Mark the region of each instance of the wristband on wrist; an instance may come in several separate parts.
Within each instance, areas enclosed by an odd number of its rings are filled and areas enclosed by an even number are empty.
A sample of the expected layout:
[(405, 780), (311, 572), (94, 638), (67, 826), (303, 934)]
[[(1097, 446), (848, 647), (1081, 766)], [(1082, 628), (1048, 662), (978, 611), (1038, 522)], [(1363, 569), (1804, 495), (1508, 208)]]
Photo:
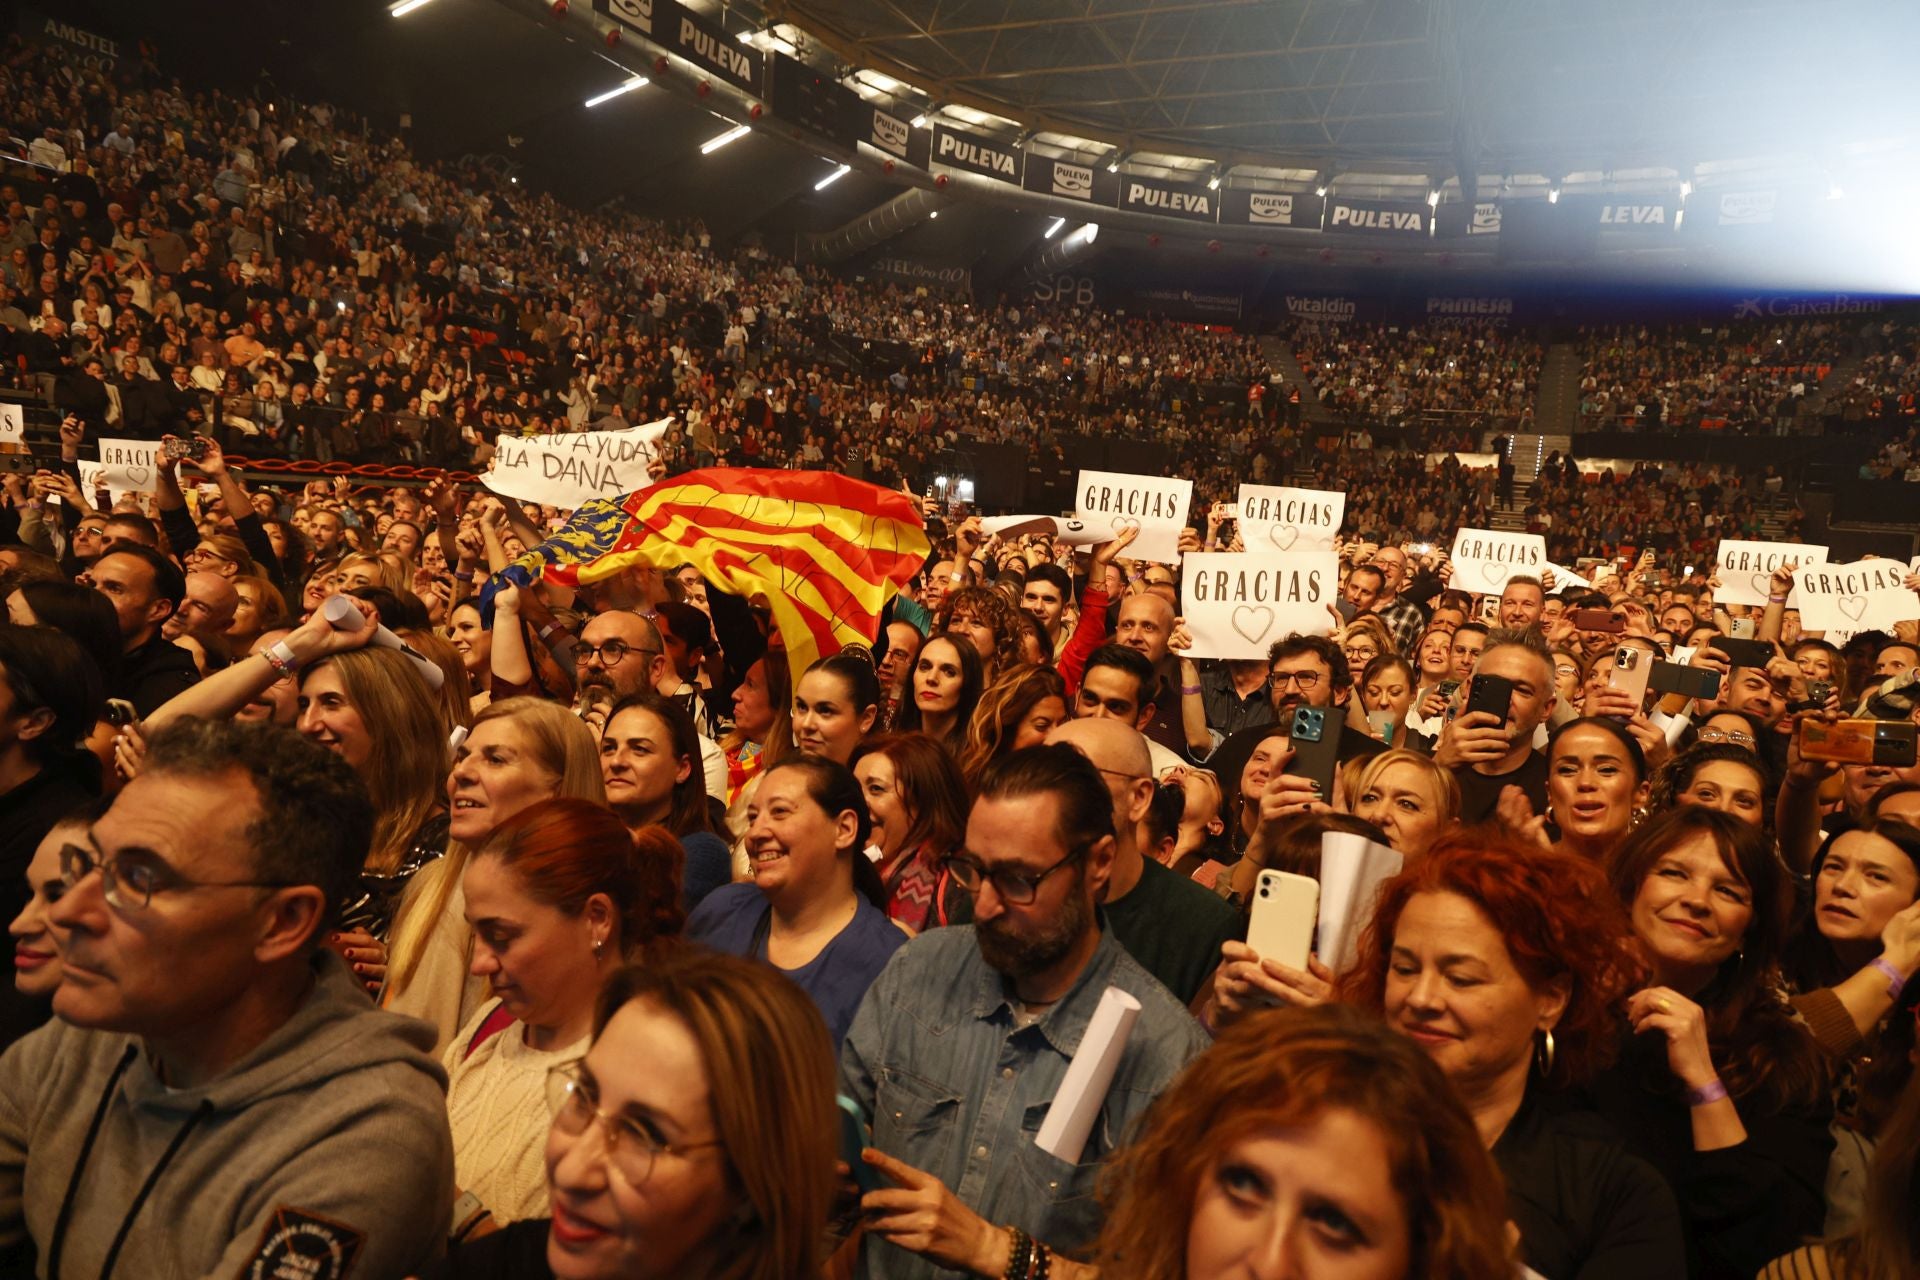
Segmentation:
[(299, 670), (299, 660), (285, 640), (281, 640), (265, 651), (261, 651), (260, 655), (281, 678), (290, 678)]
[(1887, 978), (1887, 994), (1889, 999), (1897, 1002), (1900, 998), (1908, 979), (1901, 971), (1883, 957), (1877, 957), (1866, 966), (1880, 972)]
[(1777, 595), (1769, 594), (1767, 598), (1770, 603), (1780, 604), (1784, 604), (1788, 597), (1784, 595)]
[(1728, 1098), (1729, 1092), (1723, 1081), (1716, 1079), (1707, 1084), (1687, 1091), (1685, 1097), (1690, 1109), (1704, 1106)]
[(1202, 685), (1184, 685), (1179, 688), (1182, 695), (1198, 695), (1203, 692)]

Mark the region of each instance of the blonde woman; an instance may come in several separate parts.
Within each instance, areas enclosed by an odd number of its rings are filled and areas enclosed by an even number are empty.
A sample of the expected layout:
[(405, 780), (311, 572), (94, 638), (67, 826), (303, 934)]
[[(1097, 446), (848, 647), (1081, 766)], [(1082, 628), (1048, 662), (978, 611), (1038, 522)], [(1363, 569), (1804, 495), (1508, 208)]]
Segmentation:
[(381, 1000), (384, 1006), (434, 1024), (439, 1052), (486, 997), (485, 983), (469, 975), (473, 936), (465, 922), (461, 881), (472, 851), (485, 843), (502, 823), (536, 801), (557, 796), (606, 803), (597, 742), (591, 731), (565, 708), (537, 698), (519, 697), (496, 702), (479, 714), (457, 752), (446, 785), (449, 824), (447, 853), (414, 876), (395, 914)]

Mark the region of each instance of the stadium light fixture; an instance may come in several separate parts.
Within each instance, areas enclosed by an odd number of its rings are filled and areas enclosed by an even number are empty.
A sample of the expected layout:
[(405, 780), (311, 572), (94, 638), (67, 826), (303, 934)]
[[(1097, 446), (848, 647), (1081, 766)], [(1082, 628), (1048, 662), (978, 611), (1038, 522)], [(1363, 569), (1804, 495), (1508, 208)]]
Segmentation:
[(1051, 239), (1064, 227), (1065, 217), (1056, 217), (1046, 229), (1043, 235), (1044, 239)]
[(930, 104), (927, 109), (914, 117), (911, 122), (911, 127), (918, 129), (930, 128), (942, 108), (942, 104), (937, 101)]
[(1557, 204), (1560, 197), (1561, 191), (1559, 185), (1554, 185), (1549, 188), (1548, 197), (1549, 204)]
[(928, 216), (930, 220), (937, 220), (939, 214), (939, 210), (930, 210)]
[(431, 2), (431, 0), (401, 0), (401, 2), (391, 7), (389, 11), (392, 17), (399, 18), (418, 9)]
[(635, 76), (612, 89), (588, 99), (583, 105), (587, 108), (594, 108), (648, 84), (649, 80), (645, 77)]
[(1315, 189), (1315, 194), (1319, 197), (1324, 198), (1328, 193), (1329, 187), (1325, 185), (1317, 185)]
[(709, 155), (747, 135), (750, 131), (749, 125), (737, 125), (723, 133), (710, 139), (701, 146), (700, 150), (702, 155)]
[(841, 163), (833, 171), (813, 185), (816, 192), (822, 191), (848, 174), (851, 170), (851, 164)]
[(1436, 209), (1441, 199), (1441, 193), (1437, 188), (1428, 192), (1427, 201), (1429, 207)]
[(1683, 180), (1678, 187), (1680, 199), (1684, 200), (1692, 195), (1693, 185), (1690, 180)]
[(1090, 245), (1095, 241), (1100, 231), (1099, 224), (1090, 222), (1085, 224), (1075, 233), (1085, 244)]

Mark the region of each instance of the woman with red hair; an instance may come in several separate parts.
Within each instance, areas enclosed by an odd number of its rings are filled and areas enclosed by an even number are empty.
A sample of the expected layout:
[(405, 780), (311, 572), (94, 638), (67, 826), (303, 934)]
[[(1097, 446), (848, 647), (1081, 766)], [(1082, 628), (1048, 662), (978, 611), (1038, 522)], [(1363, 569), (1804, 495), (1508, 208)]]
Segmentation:
[(1095, 1254), (1101, 1280), (1232, 1280), (1275, 1273), (1275, 1259), (1286, 1258), (1289, 1276), (1337, 1276), (1360, 1280), (1484, 1280), (1511, 1275), (1499, 1174), (1453, 1091), (1420, 1051), (1370, 1018), (1337, 1005), (1256, 1013), (1237, 1024), (1186, 1069), (1154, 1106), (1145, 1133), (1118, 1153), (1102, 1180), (1105, 1227)]
[(1685, 1274), (1681, 1220), (1673, 1195), (1654, 1168), (1630, 1155), (1599, 1119), (1569, 1103), (1569, 1091), (1591, 1079), (1616, 1052), (1619, 1001), (1638, 981), (1640, 967), (1628, 922), (1598, 868), (1584, 859), (1528, 846), (1483, 828), (1443, 838), (1423, 858), (1384, 885), (1354, 968), (1342, 986), (1348, 1000), (1383, 1014), (1389, 1024), (1422, 1048), (1452, 1083), (1506, 1178), (1508, 1205), (1526, 1265), (1551, 1280), (1581, 1276), (1663, 1276)]
[(500, 1222), (543, 1217), (549, 1212), (542, 1152), (547, 1128), (544, 1101), (549, 1070), (575, 1062), (586, 1053), (593, 1029), (595, 1003), (604, 979), (630, 961), (643, 961), (682, 931), (681, 846), (663, 827), (649, 826), (633, 837), (623, 821), (602, 805), (574, 798), (537, 801), (503, 822), (466, 866), (463, 879), (465, 914), (473, 936), (471, 973), (488, 981), (492, 996), (445, 1051), (457, 1183), (465, 1192), (455, 1218), (456, 1237), (488, 1212)]

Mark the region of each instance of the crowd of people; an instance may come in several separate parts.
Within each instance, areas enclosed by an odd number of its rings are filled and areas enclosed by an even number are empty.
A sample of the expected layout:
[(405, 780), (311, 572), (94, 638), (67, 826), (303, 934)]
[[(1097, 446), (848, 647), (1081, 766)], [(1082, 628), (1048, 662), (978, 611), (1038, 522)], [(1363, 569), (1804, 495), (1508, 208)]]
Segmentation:
[[(1325, 626), (1282, 635), (1260, 658), (1203, 657), (1181, 612), (1182, 566), (1133, 558), (1136, 529), (1087, 547), (926, 509), (932, 554), (861, 645), (796, 662), (766, 598), (731, 595), (690, 562), (631, 566), (582, 588), (502, 574), (568, 516), (452, 483), (247, 483), (227, 453), (276, 428), (258, 404), (287, 384), (280, 436), (355, 457), (473, 460), (499, 435), (680, 417), (659, 470), (784, 458), (893, 483), (908, 442), (967, 428), (1070, 450), (1068, 423), (1150, 421), (1209, 379), (1259, 384), (1246, 339), (1055, 311), (932, 304), (872, 335), (931, 355), (868, 382), (800, 355), (884, 301), (749, 250), (724, 259), (697, 229), (600, 222), (414, 162), (331, 113), (179, 91), (142, 63), (106, 81), (14, 44), (1, 103), (62, 182), (33, 237), (68, 237), (85, 334), (68, 336), (60, 258), (13, 338), (31, 358), (84, 339), (196, 388), (176, 401), (86, 400), (87, 353), (53, 368), (60, 455), (0, 493), (0, 907), (15, 941), (14, 983), (0, 994), (0, 1271), (27, 1274), (577, 1277), (1393, 1278), (1906, 1277), (1919, 1273), (1920, 1053), (1920, 574), (1912, 620), (1840, 638), (1804, 629), (1783, 564), (1759, 609), (1716, 600), (1711, 542), (1747, 528), (1754, 495), (1702, 467), (1592, 481), (1550, 465), (1529, 515), (1592, 586), (1514, 575), (1494, 594), (1460, 589), (1443, 545), (1453, 526), (1490, 523), (1498, 475), (1414, 453), (1316, 456), (1307, 481), (1350, 494)], [(1472, 329), (1382, 340), (1384, 393), (1502, 398), (1531, 377), (1538, 352)], [(1245, 386), (1210, 419), (1180, 417), (1197, 494), (1181, 554), (1234, 544), (1224, 485), (1267, 465), (1265, 414)], [(1286, 894), (1320, 894), (1328, 838), (1362, 841), (1384, 870), (1349, 948), (1270, 909)], [(132, 404), (162, 444), (150, 503), (87, 493), (79, 463)], [(217, 241), (233, 293), (167, 313)], [(127, 244), (86, 244), (90, 182)], [(1119, 1006), (1128, 1014), (1096, 1084), (1078, 1084)], [(147, 282), (103, 314), (84, 281)]]
[(1813, 420), (1822, 383), (1847, 348), (1849, 335), (1840, 323), (1823, 319), (1779, 321), (1752, 318), (1710, 328), (1697, 325), (1613, 326), (1581, 332), (1578, 345), (1582, 361), (1580, 413), (1583, 428), (1650, 431), (1726, 430), (1743, 434), (1790, 433), (1802, 418)]
[(1531, 420), (1544, 349), (1538, 341), (1491, 322), (1400, 327), (1379, 323), (1321, 324), (1299, 320), (1287, 334), (1294, 353), (1319, 402), (1338, 415), (1390, 424), (1432, 419), (1446, 425), (1472, 423), (1489, 428)]

